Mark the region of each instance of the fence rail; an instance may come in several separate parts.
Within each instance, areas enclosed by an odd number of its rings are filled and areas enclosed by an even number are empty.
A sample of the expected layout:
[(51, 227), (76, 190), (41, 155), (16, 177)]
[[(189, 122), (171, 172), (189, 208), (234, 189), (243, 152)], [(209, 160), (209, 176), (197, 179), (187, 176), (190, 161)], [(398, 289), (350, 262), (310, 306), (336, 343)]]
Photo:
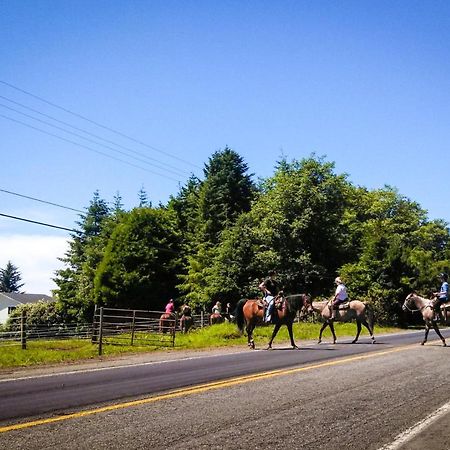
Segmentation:
[(116, 345), (133, 345), (174, 346), (175, 340), (177, 322), (177, 318), (175, 314), (168, 315), (160, 311), (130, 310), (99, 307), (95, 310), (92, 330), (92, 342), (98, 344), (99, 352), (100, 356), (103, 351), (103, 345), (107, 344)]

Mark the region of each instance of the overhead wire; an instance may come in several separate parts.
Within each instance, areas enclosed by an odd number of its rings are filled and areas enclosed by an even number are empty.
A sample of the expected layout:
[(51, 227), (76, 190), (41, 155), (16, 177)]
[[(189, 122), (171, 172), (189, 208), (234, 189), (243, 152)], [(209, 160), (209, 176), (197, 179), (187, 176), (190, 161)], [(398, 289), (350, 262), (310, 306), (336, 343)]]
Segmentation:
[(183, 176), (188, 173), (183, 173), (177, 170), (168, 169), (147, 161), (141, 158), (138, 158), (134, 156), (112, 147), (81, 135), (53, 124), (20, 111), (16, 109), (0, 103), (0, 107), (2, 107), (15, 112), (19, 114), (37, 121), (51, 127), (85, 140), (89, 142), (109, 149), (115, 152), (134, 159), (145, 164), (148, 164), (161, 170), (166, 171), (179, 176)]
[(171, 177), (145, 168), (136, 164), (130, 162), (113, 156), (99, 150), (94, 149), (88, 146), (71, 140), (55, 134), (34, 126), (13, 118), (0, 114), (0, 118), (1, 117), (29, 128), (36, 130), (40, 132), (80, 147), (107, 157), (114, 160), (121, 162), (128, 165), (165, 178), (170, 179), (178, 183), (180, 180)]
[(98, 127), (102, 128), (122, 137), (128, 139), (132, 141), (164, 155), (189, 165), (198, 169), (202, 169), (202, 168), (188, 161), (171, 154), (165, 151), (159, 149), (124, 133), (107, 126), (88, 118), (88, 117), (81, 115), (48, 100), (16, 86), (10, 83), (0, 80), (0, 83), (11, 88), (23, 93), (29, 96), (45, 103), (51, 106), (88, 122)]
[(13, 219), (27, 222), (49, 227), (68, 231), (77, 233), (81, 232), (77, 230), (64, 227), (50, 224), (33, 220), (15, 216), (10, 215), (2, 213), (0, 213), (0, 217), (1, 216)]
[(51, 202), (40, 199), (22, 194), (3, 189), (0, 188), (0, 192), (6, 193), (12, 195), (13, 195), (24, 198), (43, 203), (69, 210), (82, 213), (84, 214), (86, 212), (81, 210), (66, 206)]
[[(164, 165), (171, 169), (184, 175), (188, 175), (189, 173), (183, 170), (142, 153), (122, 145), (91, 132), (66, 122), (16, 101), (2, 95), (0, 95), (0, 98), (27, 110), (48, 118), (56, 122), (105, 142), (111, 144), (135, 154)], [(5, 105), (0, 104), (3, 108), (7, 108), (20, 114), (53, 127), (87, 140), (111, 149), (115, 151), (117, 150), (105, 145), (89, 139), (85, 137), (69, 131), (55, 125), (32, 116)], [(161, 168), (164, 170), (169, 170), (165, 168)]]

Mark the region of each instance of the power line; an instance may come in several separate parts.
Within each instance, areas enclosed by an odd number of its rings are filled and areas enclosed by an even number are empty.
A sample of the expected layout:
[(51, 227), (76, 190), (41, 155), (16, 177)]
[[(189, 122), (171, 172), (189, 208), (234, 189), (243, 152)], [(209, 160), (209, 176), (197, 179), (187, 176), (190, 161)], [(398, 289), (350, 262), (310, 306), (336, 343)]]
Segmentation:
[(169, 153), (147, 144), (130, 136), (126, 134), (109, 127), (101, 124), (82, 115), (74, 112), (68, 109), (58, 105), (43, 98), (18, 87), (2, 80), (0, 80), (0, 84), (1, 83), (11, 88), (30, 96), (51, 106), (95, 125), (98, 127), (105, 129), (115, 134), (130, 140), (134, 142), (172, 158), (199, 169), (203, 169), (202, 168), (190, 162)]
[(13, 219), (27, 222), (49, 227), (68, 231), (77, 233), (81, 233), (79, 231), (72, 229), (67, 228), (42, 222), (32, 220), (15, 216), (0, 213), (0, 217), (1, 216)]
[(69, 210), (82, 213), (85, 214), (85, 211), (80, 210), (62, 205), (55, 203), (39, 199), (25, 195), (17, 193), (3, 189), (0, 188), (0, 192), (2, 192), (20, 197), (29, 199), (35, 201), (47, 204)]
[[(76, 130), (100, 140), (111, 144), (135, 154), (164, 165), (178, 172), (182, 175), (187, 175), (188, 172), (156, 159), (110, 140), (96, 134), (75, 126), (67, 122), (58, 119), (52, 116), (30, 107), (4, 96), (0, 95), (1, 98), (20, 107), (33, 112)], [(76, 133), (74, 133), (65, 129), (22, 112), (3, 104), (0, 104), (3, 107), (40, 122), (63, 131), (74, 135), (117, 152), (119, 151), (106, 145), (87, 138)], [(168, 170), (168, 169), (161, 167), (162, 170)]]
[(149, 170), (140, 166), (119, 158), (113, 156), (101, 151), (94, 149), (91, 147), (76, 142), (71, 140), (49, 132), (34, 126), (13, 118), (0, 114), (0, 116), (6, 119), (22, 125), (53, 137), (55, 137), (61, 140), (72, 144), (86, 149), (93, 152), (100, 154), (109, 158), (140, 169), (153, 174), (159, 176), (178, 182), (181, 181), (172, 177)]

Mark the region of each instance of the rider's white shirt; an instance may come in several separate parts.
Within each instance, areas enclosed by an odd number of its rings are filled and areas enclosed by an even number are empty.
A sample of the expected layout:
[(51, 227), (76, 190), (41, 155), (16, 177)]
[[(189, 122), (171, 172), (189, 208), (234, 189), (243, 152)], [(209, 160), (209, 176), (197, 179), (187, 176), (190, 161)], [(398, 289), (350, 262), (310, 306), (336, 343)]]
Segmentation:
[(339, 284), (336, 289), (335, 295), (337, 295), (337, 299), (341, 300), (342, 301), (346, 299), (347, 299), (348, 295), (347, 296), (346, 288), (344, 284)]

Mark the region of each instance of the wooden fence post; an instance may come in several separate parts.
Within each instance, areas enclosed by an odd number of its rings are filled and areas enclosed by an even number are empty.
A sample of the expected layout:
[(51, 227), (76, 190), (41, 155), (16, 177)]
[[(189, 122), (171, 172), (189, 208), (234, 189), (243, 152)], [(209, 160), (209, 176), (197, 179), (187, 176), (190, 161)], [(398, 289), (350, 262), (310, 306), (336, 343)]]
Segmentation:
[(131, 335), (131, 345), (132, 347), (134, 342), (135, 328), (135, 322), (136, 310), (133, 310), (132, 326)]
[(26, 315), (25, 311), (22, 311), (21, 316), (20, 329), (21, 347), (23, 350), (26, 349)]
[(102, 354), (102, 347), (103, 341), (102, 343), (103, 331), (103, 307), (100, 307), (99, 327), (98, 343), (99, 347), (98, 349), (99, 355), (100, 357)]
[(96, 303), (95, 305), (93, 318), (93, 322), (92, 337), (91, 341), (94, 345), (97, 341), (97, 327), (96, 323), (97, 311), (98, 307)]

